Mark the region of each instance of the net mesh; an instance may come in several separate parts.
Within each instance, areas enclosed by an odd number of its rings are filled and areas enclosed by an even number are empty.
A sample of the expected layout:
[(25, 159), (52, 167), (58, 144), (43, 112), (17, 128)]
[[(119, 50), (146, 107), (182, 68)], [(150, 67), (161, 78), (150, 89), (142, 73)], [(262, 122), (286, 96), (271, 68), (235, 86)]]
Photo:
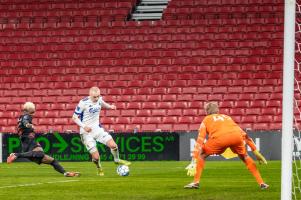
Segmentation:
[(292, 198), (295, 200), (301, 200), (301, 97), (300, 99), (301, 93), (301, 0), (297, 0), (296, 3), (296, 29), (295, 40), (296, 44), (295, 53), (295, 73), (294, 106), (294, 137), (293, 141), (294, 141), (293, 164), (293, 179)]

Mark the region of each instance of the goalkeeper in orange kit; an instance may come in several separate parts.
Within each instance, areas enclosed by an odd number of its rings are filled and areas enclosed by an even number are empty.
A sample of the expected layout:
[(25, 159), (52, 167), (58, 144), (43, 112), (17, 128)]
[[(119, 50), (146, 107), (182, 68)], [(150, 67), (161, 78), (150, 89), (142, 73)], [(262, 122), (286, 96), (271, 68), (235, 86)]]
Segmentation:
[[(257, 168), (255, 163), (251, 157), (249, 157), (246, 151), (245, 144), (246, 143), (250, 146), (254, 153), (257, 159), (261, 162), (266, 164), (266, 161), (262, 155), (257, 151), (254, 143), (240, 127), (228, 116), (223, 114), (219, 114), (219, 110), (218, 106), (216, 102), (210, 102), (205, 104), (205, 108), (206, 116), (202, 122), (199, 130), (199, 134), (195, 145), (192, 163), (186, 168), (189, 175), (194, 175), (194, 181), (183, 188), (199, 188), (199, 183), (200, 179), (205, 163), (205, 159), (210, 155), (217, 154), (221, 154), (228, 148), (230, 148), (232, 152), (236, 153), (239, 157), (245, 164), (248, 169), (252, 174), (255, 178), (261, 189), (266, 189), (269, 187), (263, 180)], [(208, 135), (208, 139), (206, 143), (204, 143), (207, 133)]]

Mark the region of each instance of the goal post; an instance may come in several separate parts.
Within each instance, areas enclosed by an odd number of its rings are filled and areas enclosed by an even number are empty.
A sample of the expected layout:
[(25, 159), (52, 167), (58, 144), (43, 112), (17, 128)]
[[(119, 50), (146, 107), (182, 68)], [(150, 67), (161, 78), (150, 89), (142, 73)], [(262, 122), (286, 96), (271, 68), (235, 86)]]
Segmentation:
[(285, 0), (284, 33), (284, 46), (283, 69), (283, 87), (282, 116), (282, 136), (281, 173), (281, 200), (292, 200), (292, 178), (293, 146), (293, 123), (294, 111), (293, 107), (294, 95), (294, 66), (295, 44), (295, 14), (296, 0)]

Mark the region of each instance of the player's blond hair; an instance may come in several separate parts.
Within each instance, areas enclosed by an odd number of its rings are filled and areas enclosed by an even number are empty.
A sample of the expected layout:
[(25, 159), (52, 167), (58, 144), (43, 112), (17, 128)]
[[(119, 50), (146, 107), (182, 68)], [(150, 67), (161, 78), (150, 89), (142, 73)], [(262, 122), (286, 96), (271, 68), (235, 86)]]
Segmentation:
[(35, 111), (35, 104), (31, 102), (25, 102), (23, 106), (23, 111), (25, 111), (31, 113)]
[(94, 86), (95, 87), (91, 87), (89, 91), (90, 96), (92, 93), (94, 94), (97, 93), (100, 93), (100, 89), (98, 87)]
[(218, 104), (217, 102), (209, 102), (205, 104), (204, 107), (205, 111), (207, 115), (214, 114), (215, 114), (219, 113), (219, 109)]

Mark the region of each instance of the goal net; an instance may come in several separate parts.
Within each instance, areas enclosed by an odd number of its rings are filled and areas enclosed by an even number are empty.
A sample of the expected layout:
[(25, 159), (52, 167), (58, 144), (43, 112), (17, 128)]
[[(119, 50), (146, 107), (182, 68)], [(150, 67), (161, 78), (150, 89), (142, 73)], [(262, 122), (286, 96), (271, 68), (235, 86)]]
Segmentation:
[(301, 96), (301, 40), (301, 0), (297, 0), (296, 3), (296, 15), (295, 38), (295, 55), (294, 78), (295, 76), (294, 85), (294, 118), (293, 122), (294, 126), (294, 132), (293, 141), (294, 145), (293, 156), (293, 162), (292, 183), (293, 181), (292, 190), (292, 199), (297, 200), (301, 200)]

